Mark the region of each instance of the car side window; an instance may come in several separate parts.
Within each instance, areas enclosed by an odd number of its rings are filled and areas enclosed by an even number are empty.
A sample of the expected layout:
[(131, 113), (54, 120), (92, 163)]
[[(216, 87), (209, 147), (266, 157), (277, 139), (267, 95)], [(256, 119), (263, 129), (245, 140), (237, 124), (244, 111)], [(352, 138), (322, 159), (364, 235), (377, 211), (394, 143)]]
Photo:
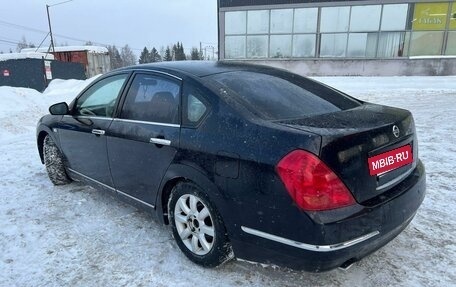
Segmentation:
[(175, 124), (179, 123), (179, 116), (180, 82), (176, 80), (166, 78), (161, 76), (148, 74), (137, 74), (134, 79), (128, 91), (126, 99), (121, 112), (121, 118), (125, 119), (143, 121), (162, 123)]
[(120, 74), (103, 79), (92, 86), (80, 96), (77, 100), (74, 115), (94, 116), (107, 117), (112, 117), (117, 99), (123, 86), (129, 74)]
[(197, 125), (204, 116), (208, 110), (208, 105), (203, 96), (204, 92), (200, 89), (193, 85), (186, 83), (184, 86), (184, 100), (185, 106), (183, 116), (183, 120), (186, 125), (194, 126)]
[(194, 95), (189, 93), (188, 98), (188, 107), (187, 109), (188, 121), (194, 123), (199, 121), (202, 117), (207, 109), (203, 102), (200, 100)]

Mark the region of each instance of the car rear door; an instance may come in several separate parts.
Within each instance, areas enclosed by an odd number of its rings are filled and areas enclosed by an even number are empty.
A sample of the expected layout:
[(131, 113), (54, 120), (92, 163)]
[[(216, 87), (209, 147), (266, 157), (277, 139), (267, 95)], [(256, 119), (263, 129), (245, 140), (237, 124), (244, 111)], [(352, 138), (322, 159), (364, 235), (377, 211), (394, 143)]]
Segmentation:
[(180, 120), (179, 112), (181, 88), (181, 80), (168, 74), (141, 72), (135, 74), (129, 88), (118, 116), (113, 121), (110, 127), (107, 142), (109, 163), (115, 188), (120, 194), (151, 206), (155, 204), (156, 195), (162, 178), (177, 152), (179, 146)]
[(129, 74), (127, 73), (122, 73), (104, 78), (96, 82), (82, 93), (76, 100), (70, 115), (64, 116), (59, 124), (59, 135), (62, 150), (68, 163), (68, 167), (70, 171), (98, 183), (112, 187), (112, 182), (107, 159), (106, 142), (106, 133), (112, 121), (113, 112), (115, 107)]

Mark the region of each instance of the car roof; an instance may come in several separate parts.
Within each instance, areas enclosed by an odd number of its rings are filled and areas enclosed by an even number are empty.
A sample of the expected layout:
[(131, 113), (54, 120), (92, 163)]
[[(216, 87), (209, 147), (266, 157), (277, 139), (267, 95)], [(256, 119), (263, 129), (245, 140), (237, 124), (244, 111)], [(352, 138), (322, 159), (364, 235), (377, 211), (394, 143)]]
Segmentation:
[(241, 71), (251, 71), (267, 73), (269, 71), (276, 71), (279, 69), (264, 66), (230, 61), (172, 61), (168, 62), (160, 62), (148, 64), (143, 64), (123, 68), (129, 70), (160, 70), (170, 72), (184, 73), (190, 75), (198, 77), (203, 77), (215, 74), (228, 72)]

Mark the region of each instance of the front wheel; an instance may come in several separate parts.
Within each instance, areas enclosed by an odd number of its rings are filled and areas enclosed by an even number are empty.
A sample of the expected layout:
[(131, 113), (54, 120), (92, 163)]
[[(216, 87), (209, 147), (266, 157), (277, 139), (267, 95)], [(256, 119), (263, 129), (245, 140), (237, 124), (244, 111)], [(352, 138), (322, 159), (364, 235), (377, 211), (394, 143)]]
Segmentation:
[(43, 152), (44, 160), (47, 172), (49, 177), (51, 181), (54, 185), (62, 185), (67, 184), (71, 182), (71, 180), (68, 176), (65, 170), (64, 164), (63, 157), (58, 148), (50, 136), (46, 134), (43, 144)]
[(227, 261), (233, 257), (231, 249), (231, 245), (226, 234), (226, 230), (221, 217), (215, 207), (209, 200), (207, 196), (194, 184), (188, 182), (184, 182), (176, 185), (172, 191), (168, 206), (173, 235), (181, 251), (192, 261), (204, 267), (216, 267)]

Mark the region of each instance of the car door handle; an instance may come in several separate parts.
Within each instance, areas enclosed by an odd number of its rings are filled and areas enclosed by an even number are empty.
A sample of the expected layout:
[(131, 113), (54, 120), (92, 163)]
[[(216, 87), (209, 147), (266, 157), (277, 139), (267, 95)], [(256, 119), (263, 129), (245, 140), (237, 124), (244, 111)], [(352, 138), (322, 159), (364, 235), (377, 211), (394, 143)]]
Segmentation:
[(105, 131), (104, 130), (96, 129), (92, 129), (91, 133), (97, 135), (104, 135), (105, 133)]
[(172, 141), (168, 140), (161, 138), (150, 138), (150, 143), (156, 144), (159, 145), (170, 146)]

